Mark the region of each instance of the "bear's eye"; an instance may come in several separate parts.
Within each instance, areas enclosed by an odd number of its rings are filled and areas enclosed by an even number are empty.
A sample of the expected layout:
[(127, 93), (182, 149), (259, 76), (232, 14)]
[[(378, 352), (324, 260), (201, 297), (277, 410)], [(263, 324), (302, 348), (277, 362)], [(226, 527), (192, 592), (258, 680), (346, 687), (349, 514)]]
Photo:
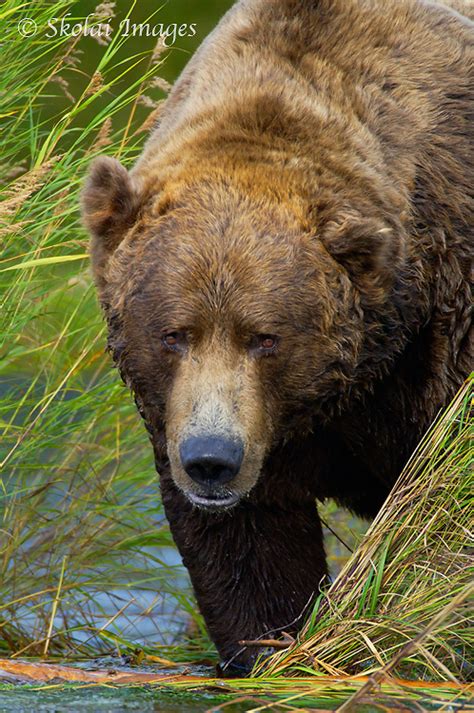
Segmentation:
[(186, 340), (185, 335), (181, 332), (176, 331), (172, 331), (163, 334), (161, 338), (162, 344), (170, 351), (180, 351), (184, 348), (186, 344)]
[(253, 336), (250, 345), (251, 351), (258, 355), (269, 355), (274, 353), (277, 347), (278, 343), (278, 339), (275, 335), (262, 334)]
[(268, 336), (266, 336), (262, 338), (261, 342), (261, 346), (262, 348), (267, 350), (272, 349), (276, 346), (276, 339), (272, 337)]

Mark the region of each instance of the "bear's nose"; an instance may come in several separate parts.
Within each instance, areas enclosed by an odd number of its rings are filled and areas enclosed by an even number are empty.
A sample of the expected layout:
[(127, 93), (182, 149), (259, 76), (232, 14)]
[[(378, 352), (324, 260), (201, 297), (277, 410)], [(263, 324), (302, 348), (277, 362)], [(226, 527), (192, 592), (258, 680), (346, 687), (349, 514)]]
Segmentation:
[(239, 440), (233, 440), (220, 437), (189, 437), (180, 447), (180, 455), (183, 467), (192, 480), (208, 487), (228, 482), (236, 476), (242, 463), (244, 452), (243, 443)]

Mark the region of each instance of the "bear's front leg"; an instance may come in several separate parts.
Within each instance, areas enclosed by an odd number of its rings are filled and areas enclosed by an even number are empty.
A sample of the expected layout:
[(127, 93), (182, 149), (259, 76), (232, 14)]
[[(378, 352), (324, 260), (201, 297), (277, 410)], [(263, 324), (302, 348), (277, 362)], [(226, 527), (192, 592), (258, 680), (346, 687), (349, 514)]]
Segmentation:
[(221, 668), (225, 676), (249, 673), (259, 649), (241, 646), (240, 641), (272, 636), (282, 631), (294, 634), (302, 624), (311, 602), (318, 593), (327, 570), (320, 523), (314, 499), (299, 503), (289, 501), (288, 506), (245, 500), (231, 510), (216, 513), (195, 509), (169, 478), (163, 477), (161, 485), (163, 501), (173, 536), (190, 575), (199, 606), (211, 637), (223, 662)]

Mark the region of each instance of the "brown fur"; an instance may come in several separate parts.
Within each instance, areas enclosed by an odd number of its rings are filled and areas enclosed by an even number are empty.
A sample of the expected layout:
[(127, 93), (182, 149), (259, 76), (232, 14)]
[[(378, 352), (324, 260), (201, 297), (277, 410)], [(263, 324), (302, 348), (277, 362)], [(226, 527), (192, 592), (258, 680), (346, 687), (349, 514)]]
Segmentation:
[[(125, 380), (132, 388), (153, 442), (166, 512), (210, 632), (222, 657), (247, 664), (252, 654), (239, 651), (238, 641), (289, 626), (316, 593), (327, 570), (315, 498), (333, 497), (362, 516), (374, 516), (425, 429), (458, 388), (471, 368), (470, 325), (474, 165), (472, 136), (473, 38), (471, 3), (440, 3), (411, 0), (240, 0), (200, 48), (173, 89), (161, 121), (130, 174), (110, 158), (95, 162), (83, 198), (85, 221), (91, 231), (93, 270), (110, 328), (109, 346)], [(242, 439), (245, 455), (239, 474), (218, 493), (240, 499), (233, 509), (220, 512), (199, 511), (190, 501), (202, 491), (180, 465), (179, 446), (185, 436), (205, 431)], [(276, 335), (276, 349), (264, 353), (259, 335)], [(172, 330), (178, 335), (176, 349), (165, 348), (161, 337)]]

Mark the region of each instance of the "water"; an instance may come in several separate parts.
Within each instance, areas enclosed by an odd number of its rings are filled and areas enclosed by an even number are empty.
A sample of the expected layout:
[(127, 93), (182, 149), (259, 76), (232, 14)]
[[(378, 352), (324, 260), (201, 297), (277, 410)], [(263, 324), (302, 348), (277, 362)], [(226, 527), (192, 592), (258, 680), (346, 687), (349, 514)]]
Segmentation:
[[(164, 688), (160, 686), (143, 684), (130, 686), (121, 686), (90, 684), (64, 684), (59, 682), (31, 684), (12, 675), (0, 673), (0, 713), (40, 711), (46, 713), (105, 712), (142, 711), (147, 713), (153, 711), (201, 711), (222, 703), (222, 698), (204, 691), (188, 693)], [(195, 666), (191, 669), (187, 666), (166, 669), (156, 666), (129, 666), (118, 657), (103, 657), (99, 659), (73, 664), (67, 663), (68, 667), (119, 671), (155, 673), (162, 675), (191, 674), (195, 676), (212, 677), (215, 673), (213, 667)]]
[[(34, 687), (25, 686), (9, 691), (0, 691), (0, 713), (72, 713), (119, 713), (131, 711), (146, 713), (157, 711), (161, 713), (193, 713), (214, 708), (223, 702), (221, 698), (204, 693), (194, 694), (183, 694), (178, 692), (158, 690), (150, 687), (111, 689), (101, 688), (92, 690), (88, 687), (61, 688), (56, 690)], [(234, 704), (231, 711), (249, 711), (249, 705)]]

